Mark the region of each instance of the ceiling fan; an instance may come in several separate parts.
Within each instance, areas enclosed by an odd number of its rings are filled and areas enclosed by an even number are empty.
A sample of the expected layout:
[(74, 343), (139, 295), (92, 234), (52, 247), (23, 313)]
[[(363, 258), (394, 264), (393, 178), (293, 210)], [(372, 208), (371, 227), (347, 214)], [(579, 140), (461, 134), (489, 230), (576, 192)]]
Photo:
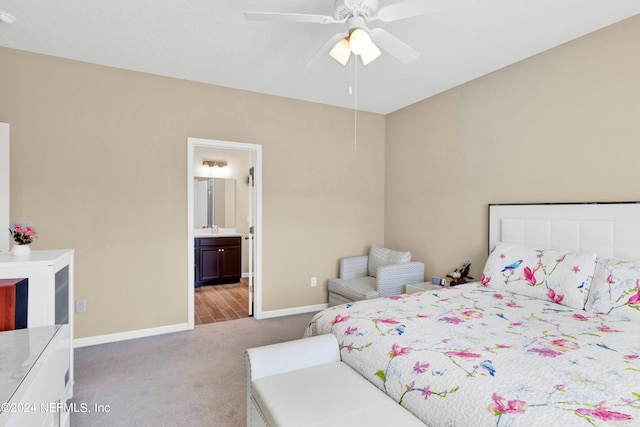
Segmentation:
[(440, 0), (406, 0), (379, 8), (377, 0), (334, 0), (334, 16), (311, 14), (267, 12), (245, 12), (245, 18), (252, 20), (263, 20), (285, 22), (299, 22), (323, 24), (347, 24), (349, 30), (338, 33), (331, 37), (323, 47), (307, 62), (307, 66), (314, 64), (328, 52), (330, 56), (343, 65), (347, 63), (352, 54), (359, 56), (365, 65), (376, 59), (381, 53), (380, 48), (405, 63), (409, 63), (419, 56), (419, 52), (382, 28), (368, 28), (367, 24), (374, 21), (389, 22), (427, 14), (442, 9), (451, 8), (451, 2)]

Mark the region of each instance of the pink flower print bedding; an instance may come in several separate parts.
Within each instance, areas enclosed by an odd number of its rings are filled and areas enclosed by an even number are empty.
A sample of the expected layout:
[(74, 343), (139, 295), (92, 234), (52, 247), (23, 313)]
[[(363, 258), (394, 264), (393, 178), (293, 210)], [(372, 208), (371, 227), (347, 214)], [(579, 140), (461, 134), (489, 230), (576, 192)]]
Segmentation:
[(305, 332), (305, 336), (332, 333), (338, 337), (342, 360), (430, 426), (548, 426), (555, 425), (578, 426), (640, 425), (640, 326), (637, 322), (573, 309), (556, 303), (549, 299), (539, 299), (485, 287), (477, 282), (448, 289), (363, 301), (332, 307), (315, 315)]

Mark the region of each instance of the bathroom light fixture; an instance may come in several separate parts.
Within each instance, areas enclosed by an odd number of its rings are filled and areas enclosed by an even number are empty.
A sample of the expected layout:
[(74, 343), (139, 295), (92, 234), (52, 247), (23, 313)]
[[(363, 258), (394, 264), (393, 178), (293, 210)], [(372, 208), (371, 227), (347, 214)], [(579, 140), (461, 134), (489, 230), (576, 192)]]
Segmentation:
[(226, 161), (216, 161), (206, 160), (204, 161), (203, 162), (203, 166), (205, 169), (212, 168), (224, 168), (228, 165)]

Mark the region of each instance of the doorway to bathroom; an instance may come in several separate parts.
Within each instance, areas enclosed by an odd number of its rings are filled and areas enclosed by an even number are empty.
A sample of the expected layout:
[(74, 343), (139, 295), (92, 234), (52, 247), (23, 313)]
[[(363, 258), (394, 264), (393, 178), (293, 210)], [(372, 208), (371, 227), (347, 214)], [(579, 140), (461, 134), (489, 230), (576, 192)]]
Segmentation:
[[(187, 169), (188, 199), (188, 320), (191, 328), (197, 324), (249, 316), (261, 317), (261, 250), (262, 198), (261, 193), (262, 145), (196, 138), (188, 138)], [(220, 282), (215, 279), (204, 287), (198, 264), (201, 258), (199, 247), (204, 237), (208, 243), (220, 240), (237, 241), (240, 246), (240, 272), (220, 271)], [(227, 269), (225, 255), (235, 253), (236, 248), (221, 248), (222, 258), (220, 266), (209, 269), (218, 273), (218, 268)], [(224, 280), (230, 276), (237, 279)]]

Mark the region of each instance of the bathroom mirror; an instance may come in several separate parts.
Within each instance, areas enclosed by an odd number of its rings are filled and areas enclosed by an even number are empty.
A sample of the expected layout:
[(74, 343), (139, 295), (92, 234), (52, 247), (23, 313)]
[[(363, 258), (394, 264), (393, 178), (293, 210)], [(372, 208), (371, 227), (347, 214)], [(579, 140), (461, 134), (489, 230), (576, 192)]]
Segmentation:
[(194, 177), (194, 228), (200, 228), (216, 226), (227, 228), (235, 228), (235, 200), (236, 180), (229, 178), (218, 178)]

